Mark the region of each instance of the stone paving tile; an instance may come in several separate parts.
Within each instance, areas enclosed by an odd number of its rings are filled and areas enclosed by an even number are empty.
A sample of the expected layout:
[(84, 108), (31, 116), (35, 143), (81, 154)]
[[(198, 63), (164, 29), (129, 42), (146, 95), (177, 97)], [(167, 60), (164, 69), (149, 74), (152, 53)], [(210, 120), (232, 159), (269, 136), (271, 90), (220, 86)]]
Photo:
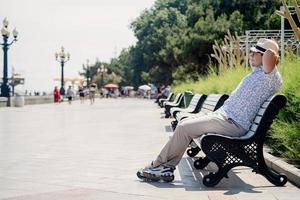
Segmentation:
[(61, 191), (53, 192), (42, 193), (33, 195), (27, 195), (21, 196), (14, 198), (5, 198), (5, 200), (30, 200), (34, 199), (41, 200), (39, 199), (48, 200), (61, 200), (92, 199), (98, 199), (107, 199), (116, 200), (123, 199), (127, 200), (134, 199), (152, 200), (156, 199), (160, 199), (160, 198), (144, 195), (124, 194), (113, 192), (102, 191), (94, 189), (78, 188), (80, 189), (74, 189)]
[(206, 188), (202, 183), (202, 177), (210, 170), (215, 170), (214, 165), (209, 165), (206, 170), (196, 170), (191, 167), (194, 159), (184, 157), (175, 171), (175, 181), (171, 183), (149, 183), (138, 180), (135, 174), (137, 170), (150, 162), (159, 152), (172, 133), (170, 129), (170, 119), (164, 119), (162, 112), (152, 101), (140, 99), (97, 99), (95, 104), (90, 106), (88, 102), (82, 105), (78, 101), (70, 105), (65, 103), (58, 105), (51, 104), (27, 106), (20, 108), (0, 108), (0, 199), (18, 200), (37, 199), (55, 199), (60, 200), (79, 199), (139, 199), (192, 199), (211, 200), (220, 199), (224, 200), (239, 199), (243, 200), (256, 198), (265, 199), (297, 199), (300, 194), (299, 189), (289, 183), (284, 187), (275, 187), (263, 177), (255, 174), (245, 167), (239, 167), (229, 173), (229, 179), (224, 179), (214, 188)]

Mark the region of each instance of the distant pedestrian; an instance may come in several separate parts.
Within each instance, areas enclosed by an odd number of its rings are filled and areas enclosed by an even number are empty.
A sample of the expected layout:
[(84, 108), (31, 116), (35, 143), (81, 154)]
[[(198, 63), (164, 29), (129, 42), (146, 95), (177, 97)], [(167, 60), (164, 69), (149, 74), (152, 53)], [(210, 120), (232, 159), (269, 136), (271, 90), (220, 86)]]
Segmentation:
[(55, 103), (59, 103), (60, 101), (60, 96), (59, 91), (57, 86), (55, 86), (53, 94), (54, 96), (54, 101)]
[(94, 103), (95, 99), (96, 88), (96, 84), (94, 83), (93, 82), (90, 86), (89, 94), (90, 102), (92, 105)]
[(83, 87), (80, 86), (78, 90), (79, 95), (80, 99), (80, 102), (83, 103), (84, 103), (85, 92), (83, 88)]
[(66, 95), (68, 99), (69, 104), (71, 104), (73, 99), (74, 93), (73, 89), (72, 91), (72, 86), (68, 86), (70, 87), (68, 89)]
[(99, 90), (99, 98), (103, 98), (104, 94), (104, 88), (102, 86)]
[(108, 95), (109, 91), (105, 88), (103, 88), (103, 97), (109, 98), (108, 97)]

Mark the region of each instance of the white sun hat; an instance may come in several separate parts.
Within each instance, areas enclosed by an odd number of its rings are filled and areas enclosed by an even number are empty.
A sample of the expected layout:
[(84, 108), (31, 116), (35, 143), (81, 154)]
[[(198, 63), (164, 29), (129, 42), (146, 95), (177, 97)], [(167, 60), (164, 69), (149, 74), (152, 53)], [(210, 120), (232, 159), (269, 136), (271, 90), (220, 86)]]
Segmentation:
[(267, 50), (270, 49), (274, 51), (274, 52), (278, 54), (279, 50), (279, 47), (276, 41), (270, 39), (262, 38), (258, 40), (257, 44), (255, 44), (252, 48), (251, 46), (250, 51), (254, 52), (258, 52), (263, 53)]

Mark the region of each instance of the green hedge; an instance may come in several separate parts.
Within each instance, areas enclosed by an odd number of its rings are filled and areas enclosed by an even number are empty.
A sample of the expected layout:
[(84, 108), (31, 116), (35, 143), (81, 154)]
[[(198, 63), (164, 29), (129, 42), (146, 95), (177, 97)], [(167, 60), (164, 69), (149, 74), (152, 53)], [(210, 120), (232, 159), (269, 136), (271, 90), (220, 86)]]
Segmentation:
[[(282, 93), (286, 95), (288, 102), (286, 107), (282, 109), (278, 117), (274, 122), (271, 129), (270, 137), (267, 142), (274, 152), (275, 153), (287, 158), (300, 159), (300, 59), (294, 56), (288, 56), (285, 60), (285, 62), (279, 66), (279, 71), (281, 72), (283, 79), (283, 84)], [(238, 68), (229, 69), (219, 76), (212, 72), (206, 77), (202, 77), (196, 82), (187, 82), (172, 86), (175, 92), (180, 92), (188, 90), (192, 91), (194, 93), (210, 94), (215, 93), (225, 93), (230, 94), (232, 90), (236, 87), (243, 77), (250, 72), (250, 69), (247, 70), (241, 67), (236, 67)]]
[(278, 119), (273, 123), (272, 129), (271, 140), (269, 141), (269, 145), (275, 153), (279, 154), (287, 158), (300, 159), (300, 59), (292, 56), (290, 56), (285, 63), (281, 71), (283, 78), (283, 92), (286, 96), (288, 100), (287, 106), (283, 108), (279, 115)]

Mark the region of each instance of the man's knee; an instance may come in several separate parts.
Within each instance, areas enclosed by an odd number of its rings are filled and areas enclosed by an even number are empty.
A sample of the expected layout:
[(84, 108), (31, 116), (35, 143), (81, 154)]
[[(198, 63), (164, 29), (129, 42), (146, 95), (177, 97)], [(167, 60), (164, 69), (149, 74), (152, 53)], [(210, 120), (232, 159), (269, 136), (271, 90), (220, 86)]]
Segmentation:
[(174, 134), (180, 135), (183, 136), (187, 136), (188, 135), (186, 129), (186, 123), (183, 121), (179, 123), (176, 128)]
[(177, 125), (175, 131), (176, 132), (177, 131), (178, 133), (179, 129), (181, 133), (184, 127), (184, 121), (180, 121)]
[(179, 121), (177, 125), (178, 126), (184, 126), (184, 123), (185, 125), (187, 120), (188, 122), (189, 118), (188, 116), (187, 118), (185, 118)]
[(202, 120), (200, 120), (201, 118), (200, 116), (199, 119), (198, 119), (190, 118), (186, 120), (180, 121), (177, 126), (176, 129), (178, 128), (179, 129), (178, 132), (183, 135), (190, 138), (200, 137), (202, 134), (206, 133), (207, 127), (207, 122)]

